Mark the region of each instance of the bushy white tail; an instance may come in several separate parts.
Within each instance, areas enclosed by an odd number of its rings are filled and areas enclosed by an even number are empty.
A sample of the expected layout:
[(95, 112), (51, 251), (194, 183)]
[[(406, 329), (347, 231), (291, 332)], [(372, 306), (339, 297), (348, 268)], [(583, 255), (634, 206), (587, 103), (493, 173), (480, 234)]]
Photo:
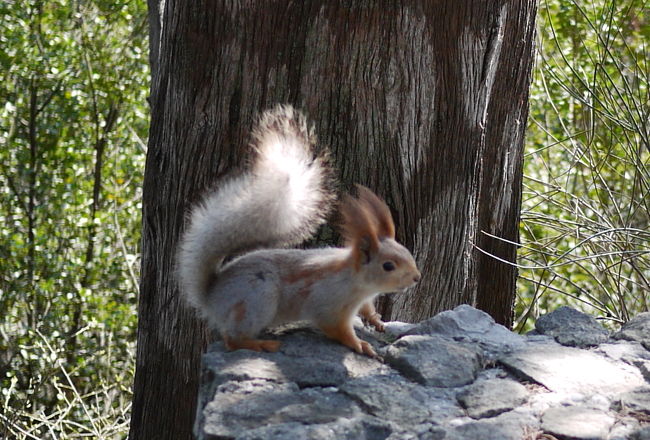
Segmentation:
[(281, 247), (297, 244), (312, 236), (319, 225), (324, 222), (334, 201), (327, 149), (316, 152), (315, 137), (304, 116), (290, 106), (280, 105), (262, 115), (253, 133), (253, 138), (250, 167), (245, 173), (224, 182), (193, 209), (188, 226), (181, 240), (178, 255), (178, 273), (182, 290), (189, 302), (199, 307), (204, 304), (208, 287), (218, 274), (219, 269), (225, 257), (259, 248)]

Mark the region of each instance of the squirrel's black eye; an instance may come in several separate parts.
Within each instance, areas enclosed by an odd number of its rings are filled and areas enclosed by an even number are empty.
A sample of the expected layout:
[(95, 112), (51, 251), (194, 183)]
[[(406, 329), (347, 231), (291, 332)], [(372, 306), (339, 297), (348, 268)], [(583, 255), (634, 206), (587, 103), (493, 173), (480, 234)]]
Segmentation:
[(393, 262), (387, 261), (388, 262), (384, 262), (382, 266), (385, 271), (390, 272), (388, 271), (392, 271), (395, 269), (395, 265)]

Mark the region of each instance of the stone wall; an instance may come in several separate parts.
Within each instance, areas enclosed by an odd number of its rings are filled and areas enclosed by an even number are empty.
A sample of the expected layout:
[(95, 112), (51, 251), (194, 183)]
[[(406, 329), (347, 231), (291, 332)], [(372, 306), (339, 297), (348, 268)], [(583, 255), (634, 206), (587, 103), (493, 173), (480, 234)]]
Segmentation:
[(283, 342), (279, 353), (259, 353), (243, 350), (226, 353), (221, 343), (213, 344), (203, 358), (202, 384), (194, 432), (198, 439), (292, 439), (337, 440), (422, 439), (514, 440), (531, 439), (650, 439), (650, 313), (641, 314), (612, 336), (595, 320), (566, 306), (539, 319), (534, 332), (525, 336), (518, 335), (495, 323), (490, 316), (465, 304), (416, 325), (390, 322), (384, 335), (359, 327), (356, 332), (375, 347), (383, 360), (378, 360), (357, 354), (310, 329), (301, 328), (285, 329), (277, 336)]

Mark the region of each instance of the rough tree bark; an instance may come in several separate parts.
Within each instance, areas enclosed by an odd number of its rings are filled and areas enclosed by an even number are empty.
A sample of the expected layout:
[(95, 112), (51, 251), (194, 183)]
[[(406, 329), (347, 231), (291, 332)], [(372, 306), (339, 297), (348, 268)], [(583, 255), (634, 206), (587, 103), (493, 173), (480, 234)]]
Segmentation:
[(174, 253), (186, 211), (204, 189), (240, 163), (249, 131), (258, 112), (279, 102), (289, 102), (307, 112), (322, 142), (332, 148), (344, 187), (356, 181), (373, 188), (392, 206), (399, 238), (415, 255), (425, 277), (413, 291), (383, 300), (382, 310), (393, 319), (416, 321), (464, 302), (480, 306), (502, 323), (510, 324), (516, 275), (515, 268), (484, 256), (475, 246), (514, 262), (516, 249), (486, 236), (482, 231), (514, 241), (518, 238), (522, 153), (532, 55), (536, 0), (410, 1), (232, 1), (226, 2), (166, 0), (161, 11), (157, 0), (150, 0), (152, 85), (151, 98), (152, 117), (143, 196), (143, 239), (137, 363), (130, 439), (189, 439), (194, 415), (200, 354), (208, 337), (206, 331), (181, 304), (174, 279)]

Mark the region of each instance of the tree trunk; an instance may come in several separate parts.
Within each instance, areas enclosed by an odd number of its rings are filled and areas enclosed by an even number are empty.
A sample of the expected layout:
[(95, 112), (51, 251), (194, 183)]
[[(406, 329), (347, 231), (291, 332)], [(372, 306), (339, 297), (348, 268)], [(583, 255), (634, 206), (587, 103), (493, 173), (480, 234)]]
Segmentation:
[(180, 300), (173, 274), (175, 249), (186, 211), (205, 189), (240, 163), (250, 128), (259, 112), (278, 103), (289, 103), (304, 110), (315, 124), (320, 141), (332, 149), (344, 189), (359, 181), (380, 194), (393, 210), (399, 240), (412, 250), (424, 275), (421, 283), (408, 293), (384, 298), (381, 308), (392, 319), (416, 321), (465, 302), (486, 308), (499, 322), (510, 323), (514, 294), (515, 268), (483, 256), (475, 246), (514, 262), (516, 248), (484, 235), (481, 230), (516, 242), (519, 216), (522, 153), (534, 30), (535, 0), (416, 1), (350, 2), (330, 0), (292, 1), (241, 1), (223, 2), (166, 0), (162, 13), (151, 0), (152, 118), (143, 197), (143, 239), (137, 365), (130, 439), (189, 439), (196, 402), (200, 356), (208, 334)]

